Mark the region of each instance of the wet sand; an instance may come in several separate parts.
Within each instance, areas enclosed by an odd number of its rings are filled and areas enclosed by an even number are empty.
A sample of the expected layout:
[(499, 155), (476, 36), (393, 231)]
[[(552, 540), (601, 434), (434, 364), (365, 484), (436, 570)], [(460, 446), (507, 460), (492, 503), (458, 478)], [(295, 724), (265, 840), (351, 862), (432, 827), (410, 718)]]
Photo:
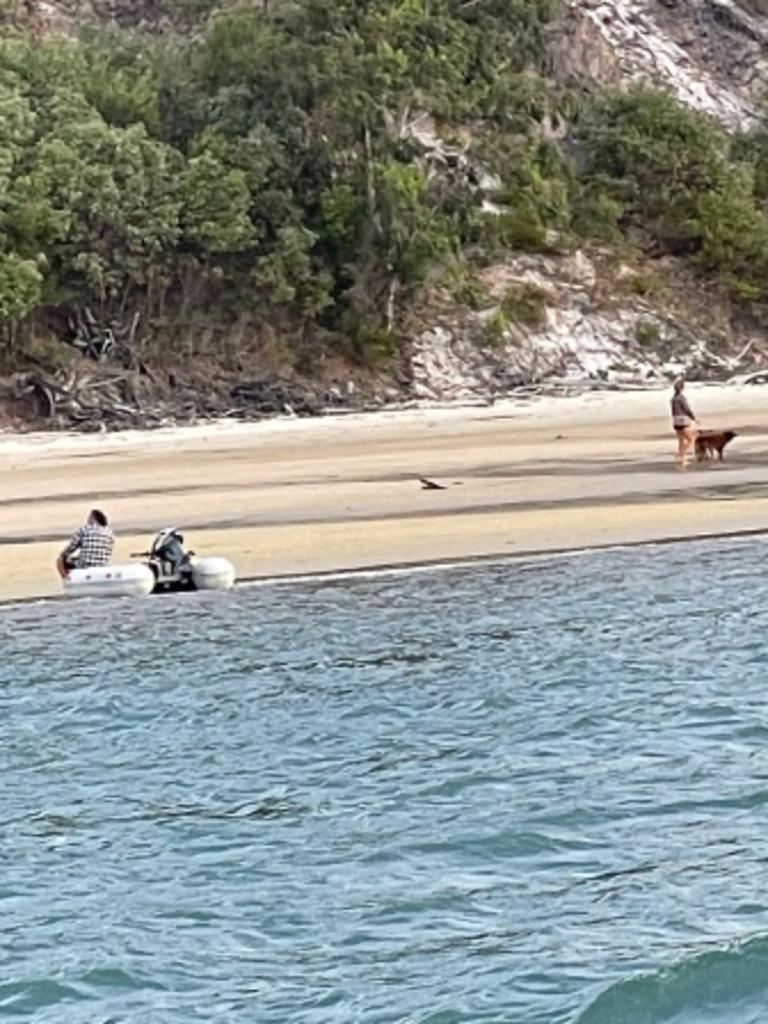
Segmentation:
[[(690, 386), (687, 393), (703, 427), (737, 429), (723, 464), (709, 463), (679, 472), (672, 459), (675, 443), (669, 424), (667, 391), (593, 393), (577, 397), (511, 401), (485, 407), (453, 407), (247, 424), (234, 423), (118, 435), (0, 435), (0, 465), (4, 485), (0, 493), (0, 600), (46, 596), (60, 592), (53, 565), (56, 555), (89, 508), (96, 504), (107, 511), (118, 535), (117, 561), (146, 548), (155, 531), (165, 525), (181, 525), (195, 551), (231, 557), (241, 578), (258, 578), (531, 553), (768, 529), (768, 390), (760, 387)], [(441, 482), (445, 490), (422, 490), (420, 475)]]

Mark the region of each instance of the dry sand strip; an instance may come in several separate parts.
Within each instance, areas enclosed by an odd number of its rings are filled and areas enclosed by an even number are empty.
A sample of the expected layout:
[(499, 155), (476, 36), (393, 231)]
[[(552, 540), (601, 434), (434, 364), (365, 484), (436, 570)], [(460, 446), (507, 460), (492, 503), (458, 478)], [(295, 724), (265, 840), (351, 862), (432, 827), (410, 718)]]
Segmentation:
[[(52, 567), (57, 551), (91, 505), (107, 509), (119, 534), (116, 561), (146, 547), (154, 531), (164, 525), (182, 525), (197, 552), (230, 556), (241, 578), (264, 578), (565, 550), (768, 529), (768, 395), (760, 388), (691, 387), (690, 398), (704, 425), (738, 429), (724, 465), (706, 465), (681, 473), (673, 465), (666, 392), (612, 393), (474, 408), (424, 409), (312, 420), (218, 425), (153, 433), (92, 436), (6, 435), (0, 440), (0, 600), (48, 596), (60, 592)], [(422, 475), (441, 481), (446, 490), (423, 490), (418, 479)]]

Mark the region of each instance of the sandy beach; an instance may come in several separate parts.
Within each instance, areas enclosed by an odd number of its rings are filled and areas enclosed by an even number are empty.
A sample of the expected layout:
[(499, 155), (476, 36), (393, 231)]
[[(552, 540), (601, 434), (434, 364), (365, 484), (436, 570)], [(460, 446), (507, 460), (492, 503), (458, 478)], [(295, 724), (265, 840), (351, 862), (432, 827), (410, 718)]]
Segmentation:
[[(768, 392), (759, 386), (690, 386), (687, 392), (702, 426), (738, 430), (722, 464), (707, 463), (680, 473), (672, 459), (675, 443), (668, 423), (668, 391), (596, 392), (574, 397), (512, 400), (491, 406), (404, 410), (306, 420), (288, 419), (249, 424), (231, 422), (151, 432), (98, 435), (0, 435), (3, 492), (0, 501), (0, 600), (51, 596), (61, 592), (52, 566), (57, 553), (92, 505), (106, 509), (118, 535), (117, 562), (145, 548), (158, 527), (181, 525), (195, 551), (231, 557), (242, 580), (482, 557), (504, 556), (768, 529)], [(420, 475), (439, 482), (445, 490), (422, 490)]]

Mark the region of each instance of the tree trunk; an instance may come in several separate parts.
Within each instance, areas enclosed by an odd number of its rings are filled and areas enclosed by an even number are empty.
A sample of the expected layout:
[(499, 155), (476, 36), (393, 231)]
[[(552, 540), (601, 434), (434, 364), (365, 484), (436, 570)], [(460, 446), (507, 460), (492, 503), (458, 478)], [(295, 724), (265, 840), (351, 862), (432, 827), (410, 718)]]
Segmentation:
[(397, 294), (399, 290), (399, 281), (397, 275), (392, 273), (389, 284), (386, 305), (385, 319), (387, 331), (391, 333), (394, 329), (396, 305)]

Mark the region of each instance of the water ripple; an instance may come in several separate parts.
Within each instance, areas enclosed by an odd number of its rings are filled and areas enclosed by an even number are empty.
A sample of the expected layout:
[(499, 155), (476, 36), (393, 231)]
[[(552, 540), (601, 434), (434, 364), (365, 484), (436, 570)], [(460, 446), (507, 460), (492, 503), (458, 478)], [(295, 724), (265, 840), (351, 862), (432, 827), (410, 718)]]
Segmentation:
[(753, 1024), (768, 1018), (768, 901), (762, 896), (768, 852), (768, 706), (765, 700), (767, 585), (756, 572), (764, 545), (750, 539), (417, 573), (296, 583), (155, 601), (21, 606), (0, 614), (0, 867), (1, 940), (5, 969), (0, 989), (0, 1016), (61, 1024), (175, 1024), (215, 1020), (235, 1024), (476, 1024)]

